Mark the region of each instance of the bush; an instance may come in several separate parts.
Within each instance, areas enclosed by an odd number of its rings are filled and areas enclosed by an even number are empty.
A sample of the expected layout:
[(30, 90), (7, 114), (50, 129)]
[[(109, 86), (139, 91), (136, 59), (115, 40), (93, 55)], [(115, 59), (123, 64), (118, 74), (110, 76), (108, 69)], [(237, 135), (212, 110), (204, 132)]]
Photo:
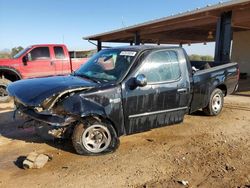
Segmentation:
[(189, 56), (190, 60), (193, 61), (214, 61), (214, 58), (212, 56), (208, 55), (203, 56), (195, 54), (193, 54)]

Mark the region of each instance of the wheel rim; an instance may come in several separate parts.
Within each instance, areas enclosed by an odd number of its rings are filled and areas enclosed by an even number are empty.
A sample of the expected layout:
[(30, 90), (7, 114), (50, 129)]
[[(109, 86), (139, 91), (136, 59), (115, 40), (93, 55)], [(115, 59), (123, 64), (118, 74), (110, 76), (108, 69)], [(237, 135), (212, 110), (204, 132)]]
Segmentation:
[(222, 104), (222, 99), (221, 95), (217, 94), (215, 95), (214, 96), (212, 100), (212, 107), (213, 111), (217, 113), (218, 112), (221, 110)]
[(106, 127), (102, 125), (92, 125), (85, 130), (83, 135), (82, 140), (84, 147), (89, 151), (95, 153), (99, 153), (107, 149), (110, 144), (111, 140), (111, 136), (110, 132), (107, 127)]
[(7, 97), (8, 95), (7, 90), (5, 89), (7, 89), (6, 85), (0, 85), (0, 97)]

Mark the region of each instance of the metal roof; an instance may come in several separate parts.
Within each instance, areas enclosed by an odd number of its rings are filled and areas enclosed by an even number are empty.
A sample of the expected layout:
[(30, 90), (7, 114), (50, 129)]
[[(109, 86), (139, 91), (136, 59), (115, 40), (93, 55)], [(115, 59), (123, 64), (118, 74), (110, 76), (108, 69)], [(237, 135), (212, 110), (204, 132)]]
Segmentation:
[[(229, 11), (234, 11), (235, 15), (233, 19), (234, 23), (243, 23), (239, 20), (243, 16), (239, 16), (239, 14), (246, 15), (249, 20), (244, 20), (242, 27), (234, 27), (239, 30), (246, 29), (250, 29), (250, 5), (250, 0), (235, 0), (222, 3), (222, 2), (212, 6), (208, 5), (203, 8), (198, 8), (192, 11), (189, 11), (150, 21), (138, 24), (99, 34), (83, 37), (83, 39), (88, 40), (99, 40), (105, 42), (128, 42), (132, 40), (135, 32), (139, 32), (142, 37), (141, 39), (146, 43), (155, 43), (157, 39), (162, 41), (162, 43), (178, 43), (183, 41), (183, 43), (188, 43), (187, 38), (190, 38), (190, 42), (212, 41), (206, 39), (205, 35), (207, 36), (209, 31), (215, 33), (217, 20), (220, 15), (224, 12)], [(170, 30), (179, 33), (182, 37), (174, 39), (173, 33), (169, 32)], [(196, 39), (191, 36), (192, 32), (196, 37), (197, 35)], [(182, 31), (187, 28), (187, 31), (184, 32)], [(164, 38), (168, 35), (168, 39)], [(153, 38), (153, 42), (149, 40)], [(185, 40), (183, 38), (184, 36)]]

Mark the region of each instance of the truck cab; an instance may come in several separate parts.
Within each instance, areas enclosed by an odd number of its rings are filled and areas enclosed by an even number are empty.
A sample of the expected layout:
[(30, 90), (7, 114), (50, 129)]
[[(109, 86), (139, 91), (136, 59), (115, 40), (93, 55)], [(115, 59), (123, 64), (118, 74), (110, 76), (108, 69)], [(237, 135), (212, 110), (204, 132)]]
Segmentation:
[(65, 45), (36, 45), (27, 48), (22, 51), (13, 58), (19, 58), (20, 66), (22, 62), (22, 72), (23, 78), (43, 77), (46, 76), (55, 75), (66, 74), (71, 72), (71, 68), (69, 63), (69, 57), (67, 54), (68, 52)]

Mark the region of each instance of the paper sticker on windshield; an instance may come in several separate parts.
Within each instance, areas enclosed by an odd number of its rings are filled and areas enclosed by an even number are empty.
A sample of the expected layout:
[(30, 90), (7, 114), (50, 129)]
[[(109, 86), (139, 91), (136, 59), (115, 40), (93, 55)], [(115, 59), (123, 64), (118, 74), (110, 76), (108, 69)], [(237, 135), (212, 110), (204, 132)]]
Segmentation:
[(121, 51), (120, 55), (123, 56), (135, 56), (136, 54), (136, 52), (132, 51)]

